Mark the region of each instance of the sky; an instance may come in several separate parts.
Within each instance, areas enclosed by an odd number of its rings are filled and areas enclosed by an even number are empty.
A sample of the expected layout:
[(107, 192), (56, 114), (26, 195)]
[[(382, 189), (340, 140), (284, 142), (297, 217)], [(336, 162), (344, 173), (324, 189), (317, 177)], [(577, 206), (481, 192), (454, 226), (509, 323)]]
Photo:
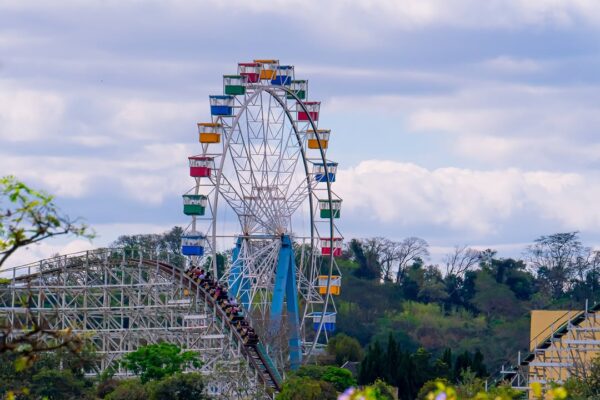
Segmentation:
[(320, 126), (333, 129), (328, 157), (341, 163), (334, 189), (344, 200), (340, 228), (346, 238), (384, 236), (397, 240), (416, 235), (430, 242), (434, 261), (456, 244), (498, 249), (500, 256), (519, 256), (527, 244), (541, 235), (578, 230), (587, 246), (600, 245), (600, 90), (600, 3), (596, 0), (343, 0), (198, 1), (178, 0), (30, 1), (0, 0), (0, 175), (13, 174), (29, 184), (56, 195), (56, 202), (67, 214), (84, 218), (99, 234), (92, 242), (67, 237), (17, 252), (10, 262), (13, 266), (58, 252), (64, 253), (106, 245), (122, 234), (157, 233), (188, 222), (181, 212), (181, 194), (190, 187), (186, 156), (199, 152), (195, 123), (209, 118), (208, 95), (222, 92), (221, 75), (236, 72), (236, 63), (259, 58), (276, 58), (295, 67), (297, 76), (309, 79), (309, 97), (322, 101)]

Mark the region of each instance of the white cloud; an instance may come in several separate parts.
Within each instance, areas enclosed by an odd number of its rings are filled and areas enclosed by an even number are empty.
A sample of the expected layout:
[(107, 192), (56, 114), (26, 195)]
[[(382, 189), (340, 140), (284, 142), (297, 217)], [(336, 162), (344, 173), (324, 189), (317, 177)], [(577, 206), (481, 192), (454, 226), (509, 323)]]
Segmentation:
[(135, 149), (119, 158), (106, 159), (99, 156), (82, 157), (77, 155), (60, 157), (38, 156), (20, 156), (0, 153), (0, 170), (5, 174), (13, 174), (26, 181), (43, 187), (51, 193), (65, 197), (82, 198), (90, 194), (98, 181), (109, 181), (115, 184), (110, 190), (120, 189), (132, 199), (141, 203), (160, 204), (165, 196), (182, 193), (190, 183), (187, 166), (187, 156), (193, 153), (193, 145), (188, 146), (181, 144), (148, 145)]
[(483, 66), (497, 72), (516, 73), (530, 73), (539, 72), (546, 68), (541, 62), (530, 59), (523, 59), (506, 56), (499, 56), (481, 63)]
[(482, 171), (454, 168), (440, 168), (431, 170), (409, 163), (380, 160), (362, 161), (357, 167), (339, 171), (335, 189), (344, 200), (345, 215), (363, 216), (373, 221), (397, 224), (403, 227), (435, 226), (473, 233), (482, 237), (493, 234), (514, 221), (520, 215), (524, 214), (540, 221), (546, 221), (560, 229), (600, 231), (600, 205), (592, 200), (600, 195), (599, 176), (539, 171), (522, 171), (514, 168), (498, 170)]
[[(216, 6), (231, 8), (237, 11), (248, 10), (254, 13), (270, 13), (281, 14), (294, 18), (310, 17), (325, 18), (331, 23), (336, 24), (346, 20), (346, 27), (352, 28), (353, 22), (366, 17), (379, 18), (382, 24), (395, 24), (402, 29), (415, 29), (438, 24), (451, 26), (492, 28), (496, 27), (509, 28), (526, 25), (542, 26), (546, 25), (563, 26), (570, 26), (581, 21), (596, 23), (600, 20), (600, 6), (595, 0), (517, 0), (513, 1), (497, 0), (480, 1), (480, 0), (361, 0), (348, 1), (340, 0), (324, 2), (316, 0), (309, 1), (303, 0), (289, 1), (285, 0), (267, 1), (251, 1), (235, 0), (225, 4), (218, 1), (212, 3)], [(181, 7), (190, 3), (177, 1)]]
[[(597, 132), (600, 128), (600, 99), (597, 86), (540, 86), (480, 81), (462, 83), (457, 90), (441, 94), (417, 95), (335, 96), (325, 103), (326, 112), (344, 116), (350, 110), (357, 110), (395, 117), (400, 121), (406, 121), (403, 128), (414, 134), (436, 134), (446, 136), (454, 154), (470, 160), (480, 161), (492, 168), (514, 166), (529, 168), (556, 168), (558, 160), (570, 170), (600, 161), (600, 144), (597, 139)], [(397, 135), (397, 131), (382, 132), (383, 137)]]
[(9, 142), (16, 142), (36, 140), (48, 140), (48, 136), (60, 132), (60, 123), (64, 115), (65, 104), (63, 99), (55, 93), (45, 91), (17, 88), (0, 80), (0, 140), (5, 140)]

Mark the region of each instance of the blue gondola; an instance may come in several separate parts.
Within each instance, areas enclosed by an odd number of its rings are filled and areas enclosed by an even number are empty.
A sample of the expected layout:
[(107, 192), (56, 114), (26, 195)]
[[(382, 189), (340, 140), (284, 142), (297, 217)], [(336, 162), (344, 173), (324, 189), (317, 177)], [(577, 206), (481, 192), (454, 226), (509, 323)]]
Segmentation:
[(206, 237), (198, 233), (190, 233), (182, 236), (182, 254), (186, 256), (204, 256), (204, 244)]
[(313, 172), (315, 181), (320, 182), (327, 182), (329, 179), (329, 182), (335, 182), (338, 164), (339, 163), (333, 162), (326, 162), (327, 170), (327, 175), (325, 174), (325, 170), (324, 163), (313, 163)]
[(209, 96), (209, 100), (210, 98), (211, 115), (216, 116), (232, 116), (233, 112), (234, 96), (226, 95), (213, 95)]
[(286, 66), (278, 66), (276, 70), (276, 74), (275, 78), (270, 81), (272, 85), (283, 85), (287, 86), (291, 85), (293, 79), (294, 73), (294, 66), (284, 65)]
[(323, 325), (322, 330), (330, 333), (335, 331), (336, 327), (336, 312), (324, 312), (326, 313), (318, 312), (312, 312), (306, 316), (313, 318), (313, 327), (314, 331), (318, 331), (321, 322), (321, 318), (323, 318)]

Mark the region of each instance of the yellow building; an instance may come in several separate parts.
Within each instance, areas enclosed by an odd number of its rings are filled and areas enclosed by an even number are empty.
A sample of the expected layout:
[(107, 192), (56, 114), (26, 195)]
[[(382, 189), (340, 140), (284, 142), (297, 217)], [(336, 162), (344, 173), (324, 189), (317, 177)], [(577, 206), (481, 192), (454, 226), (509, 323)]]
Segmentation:
[(551, 311), (543, 310), (535, 310), (531, 312), (530, 339), (529, 353), (519, 355), (518, 365), (516, 369), (502, 370), (506, 378), (511, 380), (512, 386), (527, 390), (533, 382), (538, 382), (545, 386), (552, 382), (561, 383), (570, 377), (585, 377), (592, 360), (600, 355), (600, 320), (596, 313), (600, 308), (595, 307), (588, 311), (558, 310)]

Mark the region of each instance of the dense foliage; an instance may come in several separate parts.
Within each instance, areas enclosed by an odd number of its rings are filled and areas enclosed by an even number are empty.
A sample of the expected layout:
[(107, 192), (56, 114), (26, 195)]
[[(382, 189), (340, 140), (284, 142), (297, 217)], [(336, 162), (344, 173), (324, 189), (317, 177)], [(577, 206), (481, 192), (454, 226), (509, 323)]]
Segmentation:
[(184, 351), (176, 345), (171, 343), (161, 342), (161, 343), (142, 346), (135, 351), (127, 354), (122, 359), (121, 364), (125, 369), (132, 372), (140, 377), (142, 383), (146, 383), (151, 380), (159, 380), (179, 372), (189, 366), (200, 367), (197, 353), (190, 351)]

